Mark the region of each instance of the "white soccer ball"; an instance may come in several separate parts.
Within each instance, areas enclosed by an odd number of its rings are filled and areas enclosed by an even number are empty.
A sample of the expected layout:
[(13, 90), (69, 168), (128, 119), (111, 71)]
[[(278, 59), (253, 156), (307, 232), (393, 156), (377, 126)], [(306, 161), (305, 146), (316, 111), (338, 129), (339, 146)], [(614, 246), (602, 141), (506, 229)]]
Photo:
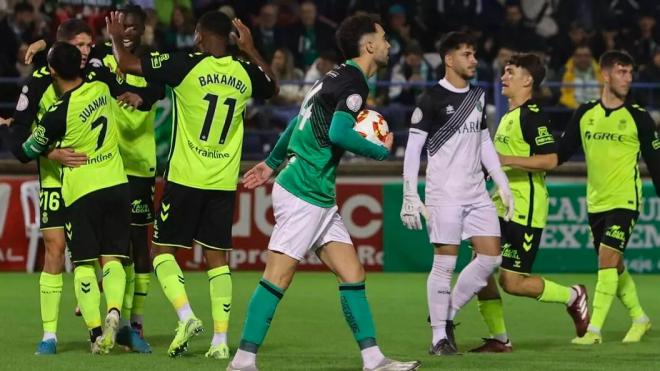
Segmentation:
[(377, 144), (383, 144), (387, 135), (389, 132), (388, 124), (382, 115), (376, 111), (365, 109), (358, 114), (354, 128), (361, 136), (370, 141)]

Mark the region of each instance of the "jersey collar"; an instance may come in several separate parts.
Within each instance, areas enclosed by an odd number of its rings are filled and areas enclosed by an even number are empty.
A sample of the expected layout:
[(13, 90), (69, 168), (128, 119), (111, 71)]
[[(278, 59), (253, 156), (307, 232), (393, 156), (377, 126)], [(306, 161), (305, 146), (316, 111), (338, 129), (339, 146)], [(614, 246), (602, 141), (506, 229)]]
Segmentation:
[(368, 79), (366, 75), (359, 65), (354, 61), (351, 59), (347, 60), (344, 64), (352, 66), (358, 69), (364, 78), (365, 80), (365, 82), (369, 80)]
[(444, 78), (439, 81), (439, 85), (452, 92), (457, 93), (467, 93), (470, 87), (469, 84), (464, 88), (458, 88), (454, 86), (445, 78)]

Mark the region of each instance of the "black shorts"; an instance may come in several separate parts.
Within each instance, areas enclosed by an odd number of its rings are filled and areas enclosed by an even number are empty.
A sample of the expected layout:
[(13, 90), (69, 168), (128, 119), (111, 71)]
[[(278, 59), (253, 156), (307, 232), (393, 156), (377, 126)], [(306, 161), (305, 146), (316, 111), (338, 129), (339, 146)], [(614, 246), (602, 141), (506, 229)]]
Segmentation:
[(153, 203), (155, 186), (155, 178), (152, 177), (148, 178), (142, 177), (128, 176), (129, 187), (130, 191), (131, 219), (131, 225), (138, 226), (145, 226), (153, 223), (154, 219), (154, 207)]
[(605, 245), (623, 253), (625, 250), (633, 229), (639, 215), (638, 211), (626, 209), (614, 209), (608, 211), (597, 213), (589, 213), (588, 218), (593, 238), (594, 247), (598, 251), (601, 244)]
[(191, 248), (195, 241), (205, 248), (221, 250), (230, 250), (232, 246), (232, 228), (236, 191), (206, 190), (198, 189), (167, 181), (164, 191), (163, 196), (154, 226), (153, 244), (176, 247)]
[(502, 253), (502, 259), (501, 268), (505, 270), (511, 271), (523, 274), (530, 274), (538, 251), (542, 234), (543, 228), (528, 227), (514, 222), (506, 222), (500, 218)]
[(65, 212), (66, 208), (61, 196), (61, 188), (41, 188), (39, 192), (40, 202), (40, 229), (42, 230), (64, 228), (65, 218)]
[(94, 260), (101, 256), (113, 256), (125, 258), (129, 255), (130, 235), (129, 229), (130, 223), (129, 188), (127, 183), (114, 186), (98, 190), (84, 196), (72, 203), (67, 209), (67, 221), (65, 225), (65, 234), (73, 263)]

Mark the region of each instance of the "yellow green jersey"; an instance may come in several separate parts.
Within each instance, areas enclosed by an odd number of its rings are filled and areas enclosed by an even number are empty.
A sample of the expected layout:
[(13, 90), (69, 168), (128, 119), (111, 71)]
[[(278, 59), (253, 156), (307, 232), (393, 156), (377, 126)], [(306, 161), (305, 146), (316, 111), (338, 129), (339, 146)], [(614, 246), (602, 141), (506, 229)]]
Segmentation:
[(582, 104), (576, 111), (567, 126), (559, 147), (559, 163), (568, 160), (580, 145), (584, 151), (587, 170), (587, 209), (589, 213), (597, 213), (617, 209), (639, 210), (642, 195), (641, 180), (638, 162), (640, 155), (645, 159), (657, 193), (660, 188), (660, 140), (653, 120), (646, 110), (630, 101), (616, 108), (606, 108), (599, 100)]
[[(494, 140), (496, 151), (500, 154), (509, 156), (528, 157), (535, 155), (557, 153), (557, 146), (555, 140), (550, 131), (550, 124), (548, 119), (537, 104), (527, 101), (522, 105), (507, 112), (501, 119)], [(543, 228), (547, 220), (549, 201), (549, 197), (545, 182), (545, 172), (530, 172), (514, 168), (506, 167), (504, 171), (509, 181), (509, 185), (514, 198), (515, 208), (512, 221), (528, 227)], [(493, 199), (500, 217), (505, 216), (506, 208), (498, 194)]]
[(166, 180), (197, 189), (230, 191), (236, 189), (240, 164), (243, 136), (243, 119), (248, 101), (251, 97), (258, 98), (268, 98), (274, 94), (275, 85), (261, 69), (253, 64), (239, 60), (231, 56), (217, 57), (208, 54), (179, 52), (171, 54), (152, 53), (141, 61), (143, 74), (148, 83), (163, 83), (169, 85), (173, 92), (173, 129), (172, 142), (166, 174)]

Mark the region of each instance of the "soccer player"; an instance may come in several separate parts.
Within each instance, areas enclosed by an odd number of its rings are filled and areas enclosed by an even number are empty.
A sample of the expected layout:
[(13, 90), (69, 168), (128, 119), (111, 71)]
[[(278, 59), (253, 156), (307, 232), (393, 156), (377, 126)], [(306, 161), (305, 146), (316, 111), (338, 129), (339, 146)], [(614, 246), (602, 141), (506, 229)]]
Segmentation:
[[(136, 352), (145, 353), (151, 352), (150, 346), (143, 338), (143, 321), (144, 305), (150, 281), (151, 261), (149, 253), (148, 226), (153, 224), (154, 216), (153, 197), (155, 186), (156, 154), (154, 132), (155, 104), (147, 111), (136, 110), (118, 105), (113, 105), (117, 122), (119, 147), (129, 184), (131, 204), (131, 260), (124, 267), (127, 277), (126, 290), (123, 306), (121, 327), (117, 335), (117, 343), (126, 346)], [(143, 77), (124, 73), (118, 70), (116, 60), (113, 56), (111, 42), (95, 47), (95, 55), (100, 59), (102, 64), (106, 66), (128, 85), (146, 88), (152, 97), (144, 98), (154, 101), (163, 97), (164, 85), (159, 82), (147, 82)], [(131, 53), (142, 56), (148, 55), (148, 50), (140, 43), (145, 27), (146, 15), (139, 6), (130, 5), (120, 11), (124, 16), (125, 35), (122, 41)]]
[[(432, 332), (432, 342), (429, 353), (435, 355), (452, 355), (458, 352), (453, 333), (453, 320), (458, 311), (487, 284), (488, 279), (501, 262), (500, 233), (497, 211), (487, 192), (482, 165), (497, 184), (505, 208), (504, 219), (509, 221), (513, 212), (513, 200), (506, 176), (502, 170), (486, 125), (485, 114), (485, 93), (481, 88), (468, 84), (476, 73), (475, 41), (468, 33), (450, 32), (442, 40), (440, 53), (445, 67), (445, 77), (421, 95), (411, 118), (411, 125), (404, 160), (404, 190), (401, 220), (408, 229), (422, 229), (420, 214), (426, 217), (430, 241), (435, 247), (434, 261), (427, 282), (427, 294)], [(462, 239), (470, 239), (476, 256), (461, 272), (452, 291), (451, 280)], [(425, 144), (428, 152), (427, 181), (425, 203), (421, 201), (417, 191), (417, 181), (420, 163), (420, 155)]]
[[(563, 286), (542, 277), (531, 275), (532, 269), (548, 214), (549, 199), (545, 181), (545, 170), (552, 168), (556, 163), (557, 145), (550, 131), (549, 121), (539, 105), (532, 100), (532, 91), (538, 87), (545, 77), (545, 67), (535, 54), (520, 54), (512, 57), (505, 66), (502, 78), (502, 94), (509, 100), (509, 110), (501, 119), (494, 139), (494, 143), (514, 197), (515, 207), (512, 219), (508, 222), (503, 219), (506, 208), (499, 196), (493, 197), (499, 214), (502, 237), (502, 263), (500, 267), (499, 282), (505, 292), (513, 295), (534, 298), (542, 302), (563, 303), (574, 322), (578, 336), (585, 334), (589, 320), (585, 285)], [(512, 348), (506, 332), (501, 299), (495, 281), (491, 283), (479, 293), (479, 310), (492, 336), (484, 340), (484, 344), (472, 352), (511, 352)]]
[(633, 324), (623, 339), (624, 343), (638, 343), (651, 326), (651, 322), (641, 306), (632, 277), (626, 269), (623, 260), (625, 249), (639, 214), (642, 192), (638, 161), (640, 151), (648, 167), (657, 193), (660, 188), (660, 140), (653, 120), (646, 110), (628, 99), (632, 78), (634, 61), (630, 55), (622, 51), (608, 51), (602, 55), (599, 62), (604, 82), (601, 99), (583, 104), (576, 110), (560, 142), (558, 156), (560, 164), (568, 160), (581, 144), (584, 151), (587, 170), (587, 210), (595, 248), (598, 255), (598, 278), (592, 307), (593, 311), (586, 335), (572, 339), (574, 344), (589, 345), (602, 343), (601, 331), (614, 297), (618, 297), (628, 310)]
[[(75, 293), (85, 321), (90, 331), (93, 353), (107, 354), (113, 348), (121, 309), (125, 285), (125, 274), (120, 260), (127, 257), (128, 247), (128, 229), (130, 214), (128, 203), (128, 186), (121, 159), (118, 152), (115, 119), (111, 107), (112, 97), (119, 95), (119, 88), (109, 71), (102, 69), (91, 70), (83, 79), (79, 66), (81, 62), (81, 53), (75, 46), (62, 42), (56, 42), (48, 53), (48, 64), (54, 87), (60, 94), (59, 99), (49, 107), (30, 136), (14, 153), (23, 163), (37, 158), (55, 144), (87, 155), (88, 160), (78, 168), (67, 167), (62, 169), (62, 198), (66, 207), (65, 232), (72, 259), (76, 266), (74, 274)], [(103, 266), (103, 284), (108, 309), (103, 329), (101, 331), (100, 294), (93, 263), (100, 258)]]
[[(64, 267), (65, 236), (64, 231), (65, 216), (64, 203), (61, 197), (61, 165), (56, 160), (73, 167), (83, 165), (87, 159), (84, 153), (78, 153), (68, 148), (49, 152), (48, 157), (43, 156), (37, 157), (40, 183), (40, 224), (45, 246), (44, 266), (40, 278), (40, 292), (41, 314), (44, 333), (42, 339), (37, 348), (36, 354), (55, 354), (57, 343), (56, 335), (59, 311), (59, 304), (63, 285), (62, 274)], [(47, 110), (59, 98), (47, 66), (36, 69), (23, 86), (11, 124), (11, 142), (15, 142), (17, 146), (24, 142), (30, 134), (32, 126), (38, 122)], [(80, 68), (85, 69), (92, 46), (92, 31), (84, 21), (73, 19), (61, 23), (56, 32), (56, 40), (67, 42), (77, 47), (81, 54)]]
[(214, 334), (207, 358), (228, 359), (227, 330), (231, 305), (232, 282), (226, 254), (231, 248), (231, 234), (243, 134), (243, 118), (249, 98), (269, 98), (277, 91), (273, 75), (254, 47), (249, 29), (236, 19), (233, 23), (239, 34), (235, 39), (239, 47), (252, 63), (242, 61), (229, 54), (227, 50), (232, 23), (222, 12), (208, 12), (199, 19), (195, 34), (196, 43), (202, 53), (153, 54), (140, 59), (129, 53), (123, 43), (124, 33), (123, 15), (113, 12), (107, 21), (119, 69), (126, 73), (145, 77), (148, 83), (165, 83), (174, 89), (174, 137), (166, 177), (167, 182), (154, 229), (155, 256), (153, 264), (156, 275), (166, 296), (177, 311), (179, 323), (175, 336), (168, 349), (168, 354), (173, 357), (180, 355), (186, 350), (188, 341), (203, 330), (202, 323), (194, 314), (188, 301), (182, 272), (174, 257), (176, 248), (191, 248), (194, 242), (204, 247), (210, 287)]
[(278, 167), (288, 158), (288, 163), (278, 176), (272, 192), (275, 225), (268, 247), (266, 269), (249, 303), (239, 349), (226, 370), (256, 370), (256, 353), (263, 342), (277, 307), (292, 280), (298, 263), (311, 251), (315, 252), (323, 262), (338, 277), (340, 298), (345, 317), (360, 348), (365, 370), (416, 370), (420, 362), (400, 362), (386, 358), (376, 343), (374, 326), (365, 291), (365, 273), (337, 208), (335, 193), (335, 173), (340, 160), (345, 150), (380, 161), (387, 158), (393, 142), (392, 134), (387, 135), (384, 146), (369, 142), (353, 130), (358, 113), (364, 108), (368, 94), (367, 79), (387, 64), (389, 46), (382, 26), (370, 16), (352, 16), (343, 21), (336, 33), (337, 42), (347, 61), (329, 72), (315, 84), (307, 94), (296, 117), (291, 121), (266, 160), (248, 171), (243, 178), (245, 186), (251, 189), (264, 184)]

